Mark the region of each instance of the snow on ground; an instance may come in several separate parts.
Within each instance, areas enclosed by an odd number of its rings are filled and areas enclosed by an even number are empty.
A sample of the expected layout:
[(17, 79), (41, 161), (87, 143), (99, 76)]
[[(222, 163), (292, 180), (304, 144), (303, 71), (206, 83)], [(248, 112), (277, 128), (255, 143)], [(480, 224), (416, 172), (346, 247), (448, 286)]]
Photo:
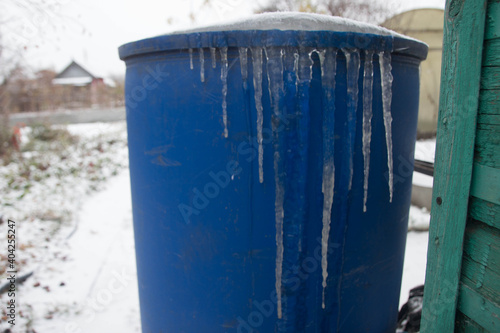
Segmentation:
[[(430, 213), (426, 208), (422, 208), (412, 205), (410, 209), (409, 223), (409, 230), (424, 231), (429, 229), (430, 217)], [(431, 139), (416, 141), (415, 152), (415, 159), (424, 161), (434, 163), (436, 144), (436, 138)], [(422, 187), (432, 188), (433, 184), (433, 177), (416, 172), (413, 173), (412, 184)]]
[[(57, 264), (54, 269), (43, 276), (38, 276), (37, 280), (51, 281), (55, 283), (53, 292), (46, 293), (38, 287), (29, 293), (23, 290), (23, 302), (29, 302), (34, 307), (45, 307), (47, 303), (68, 309), (57, 314), (50, 320), (40, 319), (36, 328), (36, 332), (78, 332), (111, 333), (140, 332), (138, 298), (131, 213), (131, 202), (129, 186), (129, 172), (125, 170), (115, 178), (110, 180), (105, 190), (89, 198), (78, 215), (79, 225), (78, 229), (65, 245), (70, 252), (69, 259)], [(63, 287), (57, 286), (60, 280), (65, 282)]]
[[(20, 247), (17, 251), (21, 275), (33, 271), (33, 275), (19, 288), (17, 300), (19, 304), (17, 324), (11, 332), (112, 333), (140, 333), (140, 324), (131, 207), (130, 186), (127, 159), (125, 122), (110, 124), (83, 124), (66, 126), (70, 133), (81, 137), (76, 145), (57, 153), (65, 158), (45, 154), (47, 159), (32, 167), (29, 175), (19, 180), (15, 175), (18, 171), (14, 165), (0, 167), (0, 185), (15, 189), (1, 192), (0, 214), (17, 219)], [(406, 302), (410, 289), (424, 282), (428, 232), (412, 232), (408, 232), (400, 305)], [(429, 213), (413, 206), (410, 211), (410, 223), (417, 225), (428, 225)], [(432, 143), (424, 143), (425, 156), (433, 154)], [(37, 153), (33, 151), (25, 151), (24, 163)], [(3, 318), (0, 327), (1, 333), (8, 327)], [(29, 128), (23, 132), (23, 141), (28, 141)], [(7, 298), (5, 293), (0, 298), (1, 304), (6, 304)], [(6, 234), (5, 222), (0, 228), (1, 234)]]
[(423, 174), (418, 172), (414, 172), (413, 177), (413, 184), (418, 186), (432, 188), (433, 184), (433, 177), (428, 175)]
[(410, 208), (409, 218), (408, 225), (408, 229), (411, 231), (421, 232), (429, 230), (430, 218), (430, 212), (426, 208), (422, 208), (412, 205)]
[[(400, 298), (400, 306), (407, 301), (410, 289), (424, 283), (425, 279), (425, 272), (427, 256), (428, 231), (430, 220), (430, 212), (425, 208), (421, 208), (411, 205), (410, 209), (408, 225), (413, 231), (408, 232), (403, 273), (403, 277)], [(436, 142), (436, 138), (417, 141), (415, 149), (415, 159), (417, 159), (433, 163), (435, 154)], [(413, 173), (413, 183), (421, 186), (432, 187), (432, 177), (418, 173)]]
[[(436, 138), (430, 139), (417, 141), (415, 148), (415, 159), (424, 161), (434, 163), (435, 150), (436, 146)], [(427, 187), (431, 188), (433, 185), (433, 177), (416, 172), (413, 175), (413, 184), (415, 184), (423, 187)]]
[(436, 138), (431, 138), (433, 139), (420, 140), (416, 142), (415, 151), (415, 159), (416, 159), (428, 162), (434, 163), (435, 152), (436, 148)]
[[(17, 241), (16, 261), (17, 277), (34, 272), (23, 285), (18, 285), (16, 325), (11, 332), (139, 332), (137, 285), (135, 275), (135, 263), (132, 227), (125, 122), (103, 124), (84, 124), (52, 127), (42, 126), (23, 129), (21, 152), (13, 155), (10, 162), (0, 166), (0, 215), (15, 220)], [(0, 332), (9, 326), (5, 321), (5, 307), (1, 306)], [(126, 315), (117, 322), (110, 323), (108, 319), (116, 316), (117, 311)], [(0, 223), (1, 235), (7, 235), (7, 223)], [(5, 304), (10, 299), (7, 294), (1, 294), (0, 304)], [(4, 278), (6, 266), (2, 264), (0, 275)]]
[(408, 233), (405, 255), (405, 261), (403, 271), (403, 276), (400, 297), (400, 308), (408, 299), (409, 292), (412, 288), (425, 283), (425, 271), (427, 259), (428, 232), (417, 232), (413, 231)]

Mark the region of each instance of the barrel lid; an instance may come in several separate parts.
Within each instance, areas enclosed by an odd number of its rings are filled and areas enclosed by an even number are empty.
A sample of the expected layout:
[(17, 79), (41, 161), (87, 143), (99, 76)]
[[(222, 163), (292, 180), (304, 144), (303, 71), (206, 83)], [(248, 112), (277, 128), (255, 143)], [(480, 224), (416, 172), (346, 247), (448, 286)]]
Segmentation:
[(339, 17), (318, 14), (304, 13), (281, 12), (279, 13), (267, 13), (253, 15), (246, 19), (192, 29), (175, 32), (122, 45), (119, 49), (120, 59), (125, 60), (131, 57), (151, 53), (182, 49), (212, 47), (270, 47), (274, 46), (285, 47), (327, 47), (369, 49), (377, 51), (391, 50), (393, 53), (416, 57), (421, 60), (426, 59), (428, 47), (425, 43), (382, 27)]

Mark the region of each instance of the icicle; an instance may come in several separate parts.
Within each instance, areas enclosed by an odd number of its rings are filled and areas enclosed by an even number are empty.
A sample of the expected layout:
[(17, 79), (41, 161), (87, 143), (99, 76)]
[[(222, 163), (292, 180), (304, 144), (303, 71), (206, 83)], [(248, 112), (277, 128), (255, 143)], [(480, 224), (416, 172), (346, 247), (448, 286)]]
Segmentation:
[(297, 91), (298, 90), (299, 82), (298, 76), (299, 74), (299, 53), (296, 52), (292, 55), (294, 55), (294, 72), (296, 76), (297, 77), (295, 82), (296, 86)]
[(199, 49), (200, 67), (200, 76), (201, 82), (204, 82), (205, 80), (204, 63), (204, 52), (203, 48), (201, 48)]
[(356, 127), (358, 100), (358, 88), (360, 61), (360, 55), (357, 49), (349, 48), (351, 49), (342, 49), (346, 59), (346, 83), (347, 87), (346, 110), (346, 126), (342, 126), (343, 128), (342, 133), (337, 133), (343, 137), (339, 142), (343, 145), (340, 148), (343, 153), (343, 157), (337, 161), (339, 161), (340, 176), (336, 181), (335, 188), (336, 197), (338, 201), (338, 209), (336, 209), (335, 223), (331, 225), (332, 230), (331, 235), (331, 242), (337, 245), (338, 249), (335, 254), (329, 261), (329, 266), (333, 281), (328, 294), (331, 298), (328, 303), (332, 309), (336, 309), (337, 313), (333, 316), (339, 319), (342, 299), (342, 288), (344, 265), (344, 258), (346, 242), (346, 235), (348, 227), (348, 221), (353, 173), (353, 160), (356, 135)]
[(334, 178), (335, 174), (334, 155), (334, 135), (335, 91), (336, 61), (337, 49), (329, 48), (318, 52), (321, 64), (321, 71), (323, 98), (323, 126), (322, 130), (323, 140), (323, 167), (322, 182), (323, 204), (323, 215), (322, 220), (323, 224), (322, 233), (322, 245), (321, 258), (322, 276), (323, 280), (322, 285), (323, 289), (322, 294), (322, 308), (325, 308), (325, 294), (327, 285), (328, 269), (328, 249), (332, 207), (334, 194)]
[(271, 106), (273, 111), (273, 115), (279, 119), (281, 119), (282, 115), (281, 107), (279, 102), (280, 98), (283, 93), (284, 89), (283, 82), (283, 50), (278, 48), (272, 47), (270, 48), (266, 48), (265, 51), (267, 63), (267, 71), (269, 83), (269, 92), (271, 101)]
[(392, 91), (392, 87), (393, 77), (391, 72), (392, 68), (391, 61), (391, 55), (389, 51), (379, 52), (379, 60), (381, 76), (383, 111), (383, 115), (385, 130), (387, 150), (388, 176), (388, 181), (390, 196), (390, 202), (392, 202), (393, 194), (393, 160), (392, 137), (392, 117), (391, 113)]
[(193, 50), (191, 47), (189, 50), (190, 65), (190, 69), (193, 70), (194, 66), (193, 65)]
[(253, 74), (254, 94), (255, 103), (257, 114), (257, 130), (258, 152), (259, 176), (259, 182), (263, 184), (263, 138), (262, 134), (263, 126), (263, 117), (262, 94), (262, 68), (263, 64), (262, 51), (262, 47), (251, 47), (252, 53)]
[(214, 47), (210, 47), (211, 58), (212, 62), (212, 68), (216, 69), (216, 48)]
[(372, 130), (371, 126), (372, 114), (373, 86), (373, 56), (374, 52), (371, 50), (365, 50), (364, 68), (363, 85), (363, 122), (362, 149), (364, 161), (364, 183), (363, 212), (366, 212), (366, 208), (368, 188), (369, 171), (370, 161), (370, 149)]
[(356, 114), (358, 102), (358, 84), (360, 61), (359, 51), (356, 49), (342, 49), (346, 57), (347, 75), (347, 105), (348, 113), (347, 122), (348, 138), (347, 136), (349, 167), (348, 190), (350, 191), (352, 186), (353, 168), (353, 154), (355, 137), (356, 123)]
[[(273, 102), (273, 97), (271, 81), (274, 72), (272, 55), (276, 56), (275, 55), (273, 51), (274, 47), (268, 48), (263, 48), (264, 54), (266, 58), (267, 68), (268, 89), (269, 93), (270, 103), (271, 109), (273, 109), (273, 113), (274, 113)], [(270, 58), (269, 53), (271, 53), (271, 59)], [(270, 62), (270, 60), (271, 61), (271, 65)]]
[(223, 46), (220, 50), (221, 56), (221, 78), (223, 86), (222, 93), (222, 99), (223, 97), (222, 105), (223, 113), (224, 133), (224, 137), (228, 137), (227, 114), (227, 104), (226, 100), (227, 94), (227, 89), (228, 91), (227, 85), (228, 65), (227, 52), (228, 48)]
[(280, 153), (281, 148), (280, 144), (281, 140), (281, 136), (279, 128), (279, 122), (283, 119), (282, 108), (282, 101), (284, 93), (283, 72), (283, 51), (278, 48), (272, 47), (265, 50), (267, 61), (267, 71), (269, 83), (269, 89), (273, 114), (272, 126), (273, 130), (274, 156), (274, 170), (276, 190), (275, 195), (275, 214), (276, 236), (276, 248), (277, 246), (275, 276), (276, 280), (275, 285), (278, 300), (277, 307), (278, 318), (282, 318), (282, 307), (281, 290), (282, 272), (284, 248), (283, 244), (284, 194), (283, 165), (282, 157)]
[(269, 88), (270, 103), (273, 110), (273, 114), (277, 117), (281, 117), (281, 112), (279, 103), (278, 103), (280, 95), (284, 90), (283, 81), (283, 58), (284, 50), (272, 47), (270, 48), (266, 48), (264, 49), (266, 57), (267, 65), (268, 82), (269, 82), (268, 88)]
[(297, 75), (298, 81), (297, 79), (298, 84), (305, 83), (309, 84), (312, 78), (312, 68), (313, 62), (311, 57), (314, 50), (307, 48), (300, 48), (299, 55), (296, 55), (297, 67)]
[(243, 84), (245, 91), (247, 88), (248, 66), (248, 55), (247, 57), (248, 52), (248, 48), (243, 47), (239, 47), (239, 57), (240, 61), (241, 73)]

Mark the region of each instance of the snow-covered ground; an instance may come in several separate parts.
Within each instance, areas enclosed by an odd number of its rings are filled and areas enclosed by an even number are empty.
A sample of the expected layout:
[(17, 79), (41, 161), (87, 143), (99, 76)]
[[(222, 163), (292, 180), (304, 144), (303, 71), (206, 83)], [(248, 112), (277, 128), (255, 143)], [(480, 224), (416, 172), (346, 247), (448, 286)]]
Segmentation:
[[(12, 163), (0, 167), (0, 212), (5, 222), (0, 224), (1, 235), (7, 235), (7, 218), (15, 220), (17, 246), (15, 266), (18, 278), (28, 273), (34, 272), (19, 288), (16, 294), (17, 313), (16, 326), (11, 328), (12, 332), (140, 332), (134, 247), (132, 226), (125, 122), (116, 123), (82, 124), (54, 128), (64, 130), (56, 140), (44, 140), (32, 139), (54, 135), (45, 128), (23, 128), (21, 154), (14, 154)], [(11, 326), (6, 323), (5, 309), (1, 306), (0, 332)], [(5, 304), (11, 298), (5, 293), (0, 296), (1, 304)], [(2, 264), (0, 275), (5, 278), (6, 265)]]
[[(0, 167), (0, 187), (18, 185), (16, 190), (1, 192), (0, 216), (15, 218), (17, 225), (19, 275), (33, 271), (33, 275), (20, 287), (16, 298), (18, 315), (13, 332), (56, 332), (131, 333), (140, 332), (140, 325), (131, 208), (130, 185), (127, 164), (126, 134), (124, 122), (109, 124), (84, 124), (67, 126), (69, 132), (81, 138), (73, 148), (62, 150), (66, 157), (59, 160), (47, 153), (45, 164), (27, 168), (32, 171), (28, 178), (17, 179), (15, 166)], [(409, 232), (408, 236), (400, 304), (405, 303), (410, 289), (424, 282), (428, 232)], [(410, 211), (410, 220), (417, 224), (428, 224), (429, 213), (413, 206)], [(0, 333), (9, 327), (2, 314)], [(5, 304), (8, 300), (6, 293), (0, 296), (0, 304)], [(23, 155), (26, 160), (37, 153), (26, 151)], [(1, 234), (6, 235), (6, 222), (0, 225)], [(38, 173), (50, 175), (42, 179), (35, 177)], [(25, 130), (23, 141), (27, 141), (29, 130)], [(30, 182), (26, 190), (26, 179), (37, 179)], [(3, 269), (0, 275), (5, 276)]]
[[(405, 255), (405, 259), (402, 284), (400, 298), (400, 306), (404, 304), (408, 298), (409, 290), (425, 282), (425, 270), (427, 257), (428, 231), (408, 231)], [(420, 208), (415, 206), (411, 206), (409, 216), (409, 229), (414, 230), (428, 230), (430, 219), (430, 212), (425, 208)], [(436, 143), (436, 138), (417, 141), (415, 149), (415, 159), (434, 163)], [(432, 187), (433, 177), (415, 172), (413, 175), (413, 184), (425, 187)]]
[(428, 162), (434, 162), (435, 153), (436, 147), (436, 140), (437, 139), (433, 138), (431, 139), (421, 140), (417, 141), (415, 149), (415, 159), (417, 159)]
[[(403, 279), (401, 287), (401, 295), (399, 299), (400, 308), (408, 299), (408, 294), (410, 290), (418, 285), (423, 284), (425, 280), (425, 267), (427, 263), (427, 244), (429, 236), (429, 231), (409, 231), (406, 242), (405, 261), (403, 271)], [(426, 208), (421, 208), (411, 205), (408, 225), (411, 230), (429, 230), (429, 223), (431, 218), (430, 213)], [(418, 141), (415, 147), (415, 159), (434, 163), (434, 157), (436, 150), (436, 138)], [(413, 184), (431, 188), (433, 179), (432, 177), (414, 171), (413, 176)]]
[[(436, 146), (436, 138), (418, 141), (416, 146), (415, 153), (415, 159), (424, 161), (434, 163), (435, 150)], [(413, 178), (413, 184), (425, 187), (432, 187), (433, 183), (433, 177), (419, 173), (414, 173)]]

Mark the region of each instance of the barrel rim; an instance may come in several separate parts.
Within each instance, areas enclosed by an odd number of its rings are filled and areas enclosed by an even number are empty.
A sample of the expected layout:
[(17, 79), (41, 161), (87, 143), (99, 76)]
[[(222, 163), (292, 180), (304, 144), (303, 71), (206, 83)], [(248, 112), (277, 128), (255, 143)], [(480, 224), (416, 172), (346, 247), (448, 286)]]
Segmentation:
[(119, 58), (125, 61), (133, 57), (166, 51), (213, 47), (217, 48), (226, 47), (306, 47), (318, 48), (325, 47), (346, 48), (354, 48), (362, 50), (389, 51), (395, 54), (413, 57), (422, 60), (426, 59), (428, 51), (427, 44), (411, 38), (404, 38), (397, 36), (350, 32), (328, 31), (266, 30), (234, 30), (230, 31), (215, 31), (165, 35), (153, 37), (127, 43), (119, 47)]

